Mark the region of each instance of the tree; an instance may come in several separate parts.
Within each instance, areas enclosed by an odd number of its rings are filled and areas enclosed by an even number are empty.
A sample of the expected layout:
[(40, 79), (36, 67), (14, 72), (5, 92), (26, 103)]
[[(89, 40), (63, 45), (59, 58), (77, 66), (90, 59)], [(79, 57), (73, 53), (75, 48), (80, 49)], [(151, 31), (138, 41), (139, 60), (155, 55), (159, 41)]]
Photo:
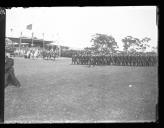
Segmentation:
[(145, 52), (148, 47), (150, 47), (150, 45), (148, 44), (151, 39), (151, 38), (146, 37), (141, 40), (140, 49), (143, 51), (141, 52)]
[(157, 53), (158, 51), (158, 47), (156, 46), (157, 47), (153, 46), (151, 50), (153, 53)]
[(114, 37), (106, 35), (107, 34), (97, 34), (99, 33), (95, 34), (93, 38), (92, 37), (91, 42), (94, 42), (93, 46), (96, 51), (102, 52), (106, 51), (107, 52), (115, 52), (115, 49), (118, 48), (117, 42), (115, 41)]
[(128, 36), (122, 39), (124, 51), (127, 52), (128, 52), (129, 48), (132, 47), (134, 47), (129, 51), (133, 51), (133, 52), (137, 50), (138, 50), (138, 46), (140, 46), (140, 40), (137, 38), (135, 38), (131, 36)]

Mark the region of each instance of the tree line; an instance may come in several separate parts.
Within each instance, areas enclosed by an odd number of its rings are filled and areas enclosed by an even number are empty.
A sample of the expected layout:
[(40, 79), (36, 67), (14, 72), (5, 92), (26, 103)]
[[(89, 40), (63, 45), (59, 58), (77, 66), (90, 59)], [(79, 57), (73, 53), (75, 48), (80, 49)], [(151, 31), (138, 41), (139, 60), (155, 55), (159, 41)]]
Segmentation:
[[(116, 53), (119, 51), (118, 48), (118, 44), (113, 36), (111, 35), (97, 33), (93, 35), (90, 41), (93, 43), (91, 47), (86, 47), (82, 50), (67, 50), (63, 52), (62, 51), (62, 56), (65, 57), (71, 57), (73, 54), (87, 52), (92, 53), (90, 52), (106, 54), (111, 53)], [(151, 38), (147, 37), (145, 37), (141, 39), (131, 36), (126, 36), (121, 40), (123, 44), (123, 51), (122, 51), (120, 52), (130, 53), (135, 53), (139, 52), (142, 53), (146, 52), (146, 49), (149, 48), (150, 48), (150, 44)], [(152, 52), (156, 54), (158, 53), (154, 52), (155, 51), (157, 51), (157, 47), (153, 47), (153, 49), (155, 50), (150, 52)]]
[[(92, 36), (94, 37), (92, 37), (91, 42), (93, 42), (93, 45), (90, 47), (83, 48), (85, 49), (83, 50), (90, 51), (95, 51), (103, 53), (115, 53), (119, 50), (116, 50), (119, 48), (117, 43), (114, 37), (110, 35), (96, 33), (96, 34)], [(146, 37), (145, 37), (142, 39), (136, 38), (132, 36), (127, 36), (125, 37), (121, 40), (123, 44), (123, 51), (127, 53), (128, 52), (136, 52), (140, 51), (141, 52), (145, 52), (148, 47), (150, 47), (149, 41), (150, 43), (151, 39), (152, 38)], [(154, 49), (156, 49), (155, 46)]]

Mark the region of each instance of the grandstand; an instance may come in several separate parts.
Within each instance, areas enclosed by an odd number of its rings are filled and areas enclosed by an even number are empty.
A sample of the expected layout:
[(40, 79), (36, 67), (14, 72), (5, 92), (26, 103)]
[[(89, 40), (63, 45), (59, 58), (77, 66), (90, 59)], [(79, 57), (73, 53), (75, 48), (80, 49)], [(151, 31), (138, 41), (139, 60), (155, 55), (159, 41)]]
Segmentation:
[[(24, 37), (20, 38), (19, 36), (19, 38), (13, 37), (6, 37), (7, 39), (8, 41), (8, 39), (12, 41), (14, 43), (18, 43), (19, 45), (21, 39), (21, 43), (26, 43), (30, 46), (32, 46), (32, 38)], [(43, 39), (39, 39), (35, 37), (34, 39), (33, 37), (33, 45), (36, 46), (43, 47)], [(52, 41), (48, 41), (44, 40), (44, 44), (46, 44), (44, 45), (52, 43)]]
[(20, 48), (27, 47), (36, 47), (48, 49), (51, 50), (49, 49), (53, 49), (58, 52), (58, 54), (60, 57), (62, 53), (60, 52), (68, 50), (69, 48), (68, 46), (64, 46), (57, 44), (56, 44), (52, 41), (45, 40), (41, 39), (39, 39), (36, 37), (32, 38), (24, 37), (19, 38), (21, 37), (16, 38), (18, 37), (6, 37), (6, 46), (9, 50), (9, 48), (14, 50), (15, 49), (19, 49), (20, 46)]

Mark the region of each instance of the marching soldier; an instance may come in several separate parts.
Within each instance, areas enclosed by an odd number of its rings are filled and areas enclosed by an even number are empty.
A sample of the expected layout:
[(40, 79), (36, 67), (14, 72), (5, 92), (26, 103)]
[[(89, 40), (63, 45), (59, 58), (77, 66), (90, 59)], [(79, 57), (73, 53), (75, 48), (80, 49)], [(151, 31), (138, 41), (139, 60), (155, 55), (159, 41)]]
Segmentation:
[(75, 64), (75, 55), (73, 53), (72, 58), (72, 64)]
[(95, 66), (95, 57), (92, 53), (89, 57), (89, 67), (91, 67), (91, 65)]

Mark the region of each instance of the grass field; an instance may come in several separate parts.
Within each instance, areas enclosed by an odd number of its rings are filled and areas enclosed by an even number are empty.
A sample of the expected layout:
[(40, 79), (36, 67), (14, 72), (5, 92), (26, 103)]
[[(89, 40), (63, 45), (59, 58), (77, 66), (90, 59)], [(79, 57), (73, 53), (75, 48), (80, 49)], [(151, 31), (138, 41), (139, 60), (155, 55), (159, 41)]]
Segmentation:
[(15, 73), (21, 84), (21, 88), (17, 88), (13, 86), (10, 86), (5, 89), (5, 122), (36, 122), (40, 123), (45, 121), (46, 122), (92, 122), (96, 121), (100, 122), (102, 121), (111, 122), (119, 121), (123, 122), (128, 121), (156, 121), (156, 106), (158, 95), (157, 67), (140, 67), (118, 66), (101, 66), (89, 67), (85, 65), (71, 65), (71, 59), (65, 58), (57, 58), (56, 62), (43, 60), (32, 60), (21, 58), (15, 58)]

